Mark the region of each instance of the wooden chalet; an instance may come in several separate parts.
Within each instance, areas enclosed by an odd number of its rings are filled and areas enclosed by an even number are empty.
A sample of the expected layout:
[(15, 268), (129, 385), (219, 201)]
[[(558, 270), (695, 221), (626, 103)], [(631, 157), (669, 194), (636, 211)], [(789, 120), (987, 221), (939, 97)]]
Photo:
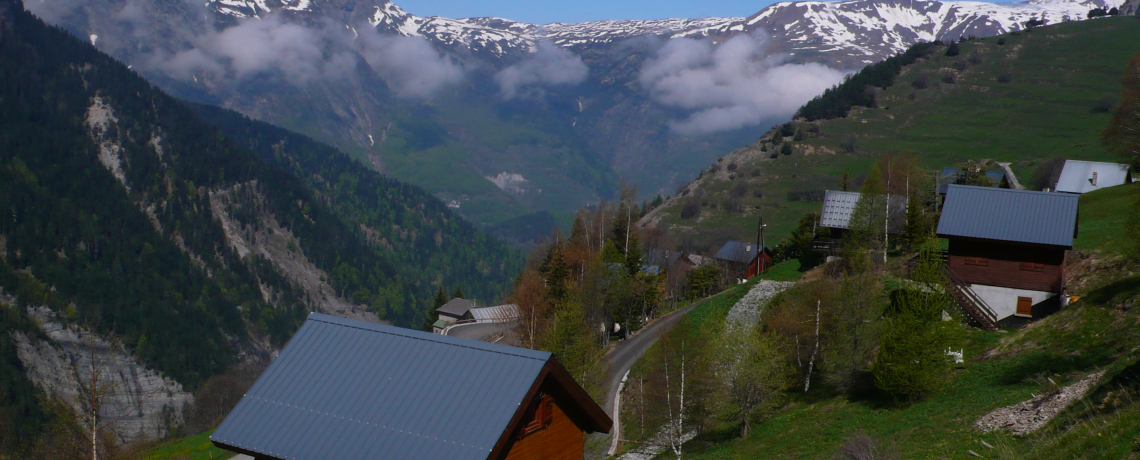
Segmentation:
[(735, 241), (728, 241), (713, 257), (724, 271), (729, 280), (740, 282), (764, 272), (773, 265), (773, 254), (769, 248), (750, 243)]
[[(863, 195), (858, 192), (826, 190), (820, 214), (820, 218), (816, 235), (812, 242), (812, 251), (832, 255), (838, 254), (842, 247), (842, 239), (849, 229), (852, 216), (858, 203)], [(892, 234), (900, 233), (905, 224), (906, 196), (890, 195), (888, 208), (890, 221), (888, 231)]]
[(215, 446), (262, 460), (420, 459), (531, 459), (580, 460), (583, 456), (584, 432), (609, 432), (612, 421), (550, 353), (445, 336), (313, 313), (209, 439)]
[(949, 185), (937, 232), (939, 237), (949, 239), (947, 264), (954, 295), (967, 313), (982, 327), (989, 329), (1004, 325), (1014, 325), (1049, 314), (1062, 306), (1065, 283), (1066, 258), (1078, 230), (1078, 195), (956, 185)]

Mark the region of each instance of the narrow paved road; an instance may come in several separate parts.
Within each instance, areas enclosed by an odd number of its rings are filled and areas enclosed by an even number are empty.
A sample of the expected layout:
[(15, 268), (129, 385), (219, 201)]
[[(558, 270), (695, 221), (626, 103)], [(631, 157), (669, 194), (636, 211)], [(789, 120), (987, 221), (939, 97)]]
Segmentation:
[(500, 336), (503, 338), (497, 342), (507, 345), (518, 346), (518, 340), (514, 331), (518, 323), (512, 322), (504, 322), (502, 323), (473, 323), (454, 326), (446, 332), (448, 336), (489, 342)]
[(607, 371), (607, 382), (608, 388), (604, 406), (605, 412), (613, 418), (613, 404), (622, 378), (657, 339), (668, 330), (681, 318), (691, 310), (708, 299), (705, 299), (670, 313), (657, 319), (628, 339), (617, 342), (616, 346), (602, 359)]

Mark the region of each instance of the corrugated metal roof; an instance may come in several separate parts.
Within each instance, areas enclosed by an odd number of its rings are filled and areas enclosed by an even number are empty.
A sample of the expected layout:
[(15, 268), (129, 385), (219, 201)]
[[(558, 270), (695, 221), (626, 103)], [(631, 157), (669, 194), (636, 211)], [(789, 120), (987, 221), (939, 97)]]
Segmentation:
[(820, 227), (833, 228), (847, 229), (851, 215), (861, 195), (859, 192), (851, 192), (826, 190), (820, 217)]
[(210, 438), (211, 442), (287, 460), (400, 459), (486, 459), (550, 357), (549, 353), (450, 337), (313, 313)]
[(1081, 194), (1112, 186), (1122, 185), (1131, 182), (1130, 165), (1113, 163), (1067, 160), (1056, 185), (1056, 191)]
[(518, 320), (520, 316), (519, 310), (517, 304), (508, 304), (490, 307), (474, 308), (469, 311), (476, 322), (485, 323), (509, 322)]
[(941, 237), (955, 236), (1071, 247), (1077, 228), (1078, 195), (957, 185), (950, 184), (936, 233)]
[(715, 259), (723, 260), (741, 263), (750, 263), (757, 253), (757, 246), (753, 243), (747, 243), (736, 241), (728, 241), (714, 256)]
[(456, 317), (460, 317), (476, 306), (474, 301), (467, 300), (460, 298), (454, 298), (436, 310), (441, 313)]

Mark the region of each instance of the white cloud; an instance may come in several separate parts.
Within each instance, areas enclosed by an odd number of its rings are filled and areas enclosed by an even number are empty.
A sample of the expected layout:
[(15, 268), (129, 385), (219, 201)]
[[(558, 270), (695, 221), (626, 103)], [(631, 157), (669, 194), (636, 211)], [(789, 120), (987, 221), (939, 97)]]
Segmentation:
[(653, 58), (642, 67), (639, 81), (659, 103), (692, 111), (688, 118), (672, 122), (673, 131), (683, 135), (695, 135), (750, 126), (775, 117), (789, 117), (804, 103), (842, 80), (844, 73), (819, 64), (785, 64), (782, 56), (767, 56), (763, 38), (739, 35), (719, 45), (708, 39), (672, 39), (656, 51)]
[(528, 88), (546, 85), (575, 85), (582, 82), (588, 76), (588, 68), (578, 56), (548, 41), (542, 41), (537, 45), (537, 50), (522, 61), (501, 70), (494, 77), (499, 86), (504, 98), (512, 99)]

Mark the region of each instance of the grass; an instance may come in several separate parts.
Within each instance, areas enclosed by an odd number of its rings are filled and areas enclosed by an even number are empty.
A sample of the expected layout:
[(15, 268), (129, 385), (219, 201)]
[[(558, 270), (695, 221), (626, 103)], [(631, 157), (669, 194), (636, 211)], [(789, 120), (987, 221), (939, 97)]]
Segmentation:
[(800, 260), (796, 259), (789, 259), (773, 266), (759, 276), (759, 279), (778, 281), (797, 281), (802, 275), (802, 268)]
[(1124, 233), (1120, 230), (1124, 228), (1135, 201), (1140, 198), (1140, 182), (1127, 185), (1102, 189), (1082, 195), (1080, 201), (1079, 228), (1078, 238), (1074, 241), (1074, 248), (1087, 251), (1099, 250), (1120, 254), (1126, 247)]
[[(838, 189), (844, 171), (854, 179), (869, 172), (872, 161), (886, 153), (910, 153), (918, 158), (922, 166), (932, 171), (976, 158), (1010, 162), (1024, 184), (1041, 160), (1058, 156), (1073, 159), (1104, 161), (1121, 160), (1100, 145), (1099, 134), (1110, 118), (1110, 113), (1093, 110), (1097, 100), (1109, 95), (1119, 98), (1120, 82), (1129, 58), (1138, 51), (1134, 44), (1140, 41), (1140, 23), (1133, 16), (1056, 24), (1020, 34), (973, 40), (962, 43), (960, 57), (945, 57), (941, 51), (904, 69), (893, 86), (879, 92), (876, 108), (856, 108), (847, 118), (819, 121), (820, 135), (797, 142), (795, 154), (770, 159), (771, 147), (758, 143), (724, 157), (718, 172), (706, 171), (685, 197), (667, 202), (659, 220), (701, 247), (722, 244), (725, 239), (744, 239), (754, 231), (754, 216), (763, 215), (775, 240), (788, 235), (805, 211), (819, 211), (819, 202), (789, 201), (788, 191)], [(699, 218), (688, 220), (680, 218), (681, 203), (696, 196), (714, 206), (730, 200), (730, 190), (741, 183), (745, 183), (748, 191), (740, 200), (740, 211), (726, 212), (722, 207), (703, 206)], [(976, 52), (981, 60), (958, 73), (956, 84), (941, 83), (941, 75)], [(840, 145), (849, 134), (857, 139), (855, 152), (846, 152)], [(911, 83), (924, 74), (931, 83), (926, 89), (915, 89)], [(1012, 80), (1007, 83), (998, 82), (998, 76), (1008, 71)], [(736, 163), (734, 173), (728, 173), (726, 165)]]
[(132, 457), (131, 460), (221, 460), (233, 458), (236, 454), (216, 447), (209, 441), (209, 437), (214, 431), (210, 430), (193, 436), (181, 439), (146, 450), (141, 453), (136, 457)]

